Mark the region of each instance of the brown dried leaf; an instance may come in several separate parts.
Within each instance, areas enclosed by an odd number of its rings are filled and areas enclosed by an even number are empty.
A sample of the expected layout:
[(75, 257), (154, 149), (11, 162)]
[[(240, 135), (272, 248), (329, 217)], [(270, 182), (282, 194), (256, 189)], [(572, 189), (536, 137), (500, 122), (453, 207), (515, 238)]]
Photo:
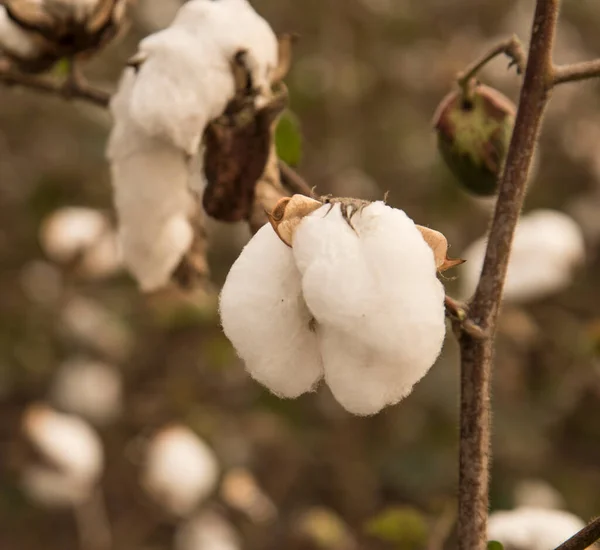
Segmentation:
[(440, 232), (422, 226), (416, 225), (417, 228), (421, 233), (425, 241), (432, 250), (434, 254), (435, 262), (438, 272), (443, 272), (451, 268), (459, 265), (465, 262), (465, 260), (448, 258), (447, 254), (448, 248), (448, 243), (446, 237)]
[(207, 214), (216, 219), (228, 222), (248, 220), (252, 213), (256, 184), (265, 171), (272, 146), (272, 125), (287, 104), (287, 89), (281, 84), (279, 91), (272, 100), (259, 110), (255, 108), (253, 102), (245, 102), (240, 98), (233, 99), (224, 115), (210, 123), (204, 134), (205, 148), (204, 164), (207, 183), (203, 199), (203, 205)]

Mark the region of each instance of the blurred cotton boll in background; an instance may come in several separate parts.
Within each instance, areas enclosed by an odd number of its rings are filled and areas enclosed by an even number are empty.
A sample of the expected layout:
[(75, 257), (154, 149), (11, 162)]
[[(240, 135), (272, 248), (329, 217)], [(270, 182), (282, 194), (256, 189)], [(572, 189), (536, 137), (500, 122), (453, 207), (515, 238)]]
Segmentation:
[(23, 429), (26, 439), (35, 449), (40, 461), (24, 466), (22, 481), (24, 489), (31, 499), (43, 505), (54, 506), (74, 505), (82, 502), (90, 496), (103, 470), (104, 460), (102, 444), (97, 434), (85, 421), (77, 417), (57, 412), (47, 406), (37, 404), (29, 407), (23, 416)]
[(282, 199), (271, 215), (277, 237), (271, 227), (263, 227), (249, 243), (231, 269), (221, 294), (221, 317), (224, 331), (244, 361), (251, 375), (279, 395), (292, 398), (312, 389), (323, 373), (335, 397), (347, 411), (360, 415), (374, 414), (404, 398), (432, 366), (440, 352), (445, 334), (444, 289), (438, 279), (434, 253), (415, 224), (405, 213), (384, 204), (350, 199), (328, 199), (328, 204), (296, 195), (290, 199)]
[(67, 361), (61, 365), (56, 374), (51, 387), (51, 400), (59, 408), (67, 412), (82, 416), (94, 424), (105, 425), (112, 421), (121, 413), (122, 405), (122, 381), (121, 376), (117, 369), (111, 365), (84, 357), (79, 357)]
[[(512, 302), (525, 302), (543, 298), (561, 291), (571, 285), (576, 268), (581, 266), (585, 260), (585, 243), (581, 228), (568, 216), (558, 211), (540, 209), (525, 214), (517, 224), (504, 290), (505, 300)], [(462, 255), (466, 262), (459, 274), (462, 296), (466, 299), (473, 295), (479, 278), (485, 253), (486, 239), (481, 238), (469, 246)]]
[(488, 539), (497, 541), (503, 544), (505, 550), (552, 550), (586, 526), (584, 521), (575, 515), (565, 511), (530, 507), (520, 507), (510, 511), (496, 511), (490, 515), (488, 527)]
[(251, 472), (242, 468), (236, 468), (231, 470), (224, 476), (221, 487), (220, 494), (224, 501), (231, 507), (245, 513), (254, 523), (264, 523), (272, 521), (277, 517), (277, 510), (271, 499), (264, 492)]
[(205, 511), (193, 517), (179, 527), (176, 533), (174, 550), (241, 550), (242, 547), (240, 537), (230, 523), (217, 513), (210, 511)]
[(56, 263), (72, 266), (83, 275), (93, 278), (105, 277), (117, 272), (121, 266), (121, 262), (116, 235), (107, 217), (100, 212), (89, 208), (73, 207), (66, 207), (57, 210), (43, 221), (40, 231), (40, 243), (47, 256)]
[(219, 475), (219, 465), (213, 450), (192, 431), (186, 427), (175, 425), (163, 429), (153, 436), (148, 443), (142, 475), (142, 485), (155, 502), (169, 512), (178, 516), (185, 516), (192, 512), (199, 503), (210, 495), (216, 486)]

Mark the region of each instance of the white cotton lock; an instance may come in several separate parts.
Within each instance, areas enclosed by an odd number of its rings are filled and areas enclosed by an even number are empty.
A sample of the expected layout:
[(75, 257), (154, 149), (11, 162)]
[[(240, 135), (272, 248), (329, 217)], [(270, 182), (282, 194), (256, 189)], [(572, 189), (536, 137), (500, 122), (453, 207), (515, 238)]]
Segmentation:
[(300, 273), (297, 269), (291, 249), (280, 240), (270, 225), (265, 225), (260, 229), (243, 250), (231, 269), (220, 294), (220, 313), (223, 330), (245, 363), (249, 374), (276, 394), (284, 397), (293, 398), (312, 390), (324, 374), (316, 335), (310, 327), (312, 317), (302, 297)]
[(142, 475), (142, 485), (149, 495), (160, 505), (174, 515), (184, 516), (192, 512), (196, 505), (209, 496), (216, 486), (219, 474), (219, 465), (213, 450), (193, 432), (184, 426), (172, 426), (157, 433), (148, 444)]
[(192, 518), (180, 526), (177, 531), (175, 537), (175, 550), (240, 550), (242, 546), (240, 538), (238, 534), (230, 523), (217, 513), (210, 511), (205, 511)]
[(116, 368), (103, 362), (81, 357), (69, 360), (62, 364), (55, 375), (51, 388), (50, 394), (53, 403), (64, 411), (82, 416), (94, 424), (105, 425), (111, 422), (122, 412), (122, 377)]
[(278, 47), (275, 35), (265, 20), (258, 15), (246, 0), (221, 0), (216, 2), (193, 0), (182, 6), (170, 27), (143, 40), (140, 45), (139, 56), (143, 61), (136, 78), (130, 102), (132, 119), (150, 135), (161, 136), (190, 155), (197, 153), (203, 131), (209, 121), (221, 115), (236, 90), (230, 64), (237, 51), (246, 50), (256, 67), (252, 75), (257, 86), (268, 92), (267, 76), (277, 65)]
[(276, 235), (270, 226), (263, 227), (246, 247), (232, 268), (221, 295), (221, 316), (225, 332), (246, 364), (251, 375), (279, 395), (291, 398), (311, 389), (323, 373), (336, 399), (350, 412), (361, 415), (373, 414), (405, 397), (432, 366), (440, 352), (445, 335), (444, 289), (437, 277), (433, 252), (413, 222), (402, 212), (380, 203), (357, 203), (349, 206), (355, 209), (348, 222), (342, 215), (349, 204), (327, 204), (302, 219), (291, 237), (291, 250)]
[[(510, 302), (520, 303), (543, 298), (564, 290), (572, 283), (574, 270), (585, 261), (585, 243), (581, 229), (569, 216), (557, 211), (541, 209), (525, 214), (520, 220), (516, 228), (504, 289), (504, 299)], [(470, 245), (462, 256), (466, 261), (460, 272), (461, 292), (465, 298), (469, 298), (475, 290), (482, 268), (487, 240), (482, 238)]]
[(23, 419), (23, 428), (26, 436), (31, 442), (49, 462), (59, 470), (76, 479), (94, 481), (100, 476), (104, 463), (102, 443), (93, 428), (83, 420), (75, 416), (58, 412), (45, 405), (33, 405), (28, 408)]
[(566, 511), (527, 507), (522, 507), (509, 511), (501, 511), (493, 512), (490, 516), (488, 526), (488, 539), (501, 542), (506, 550), (514, 548), (520, 550), (553, 550), (583, 528), (585, 524), (580, 518)]

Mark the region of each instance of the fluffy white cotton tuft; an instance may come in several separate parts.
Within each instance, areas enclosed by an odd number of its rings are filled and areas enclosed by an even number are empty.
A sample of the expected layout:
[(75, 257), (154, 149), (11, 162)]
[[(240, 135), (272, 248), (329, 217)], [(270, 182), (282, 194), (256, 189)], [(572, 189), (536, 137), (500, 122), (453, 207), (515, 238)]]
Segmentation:
[(102, 444), (97, 434), (86, 422), (79, 418), (71, 415), (59, 413), (44, 405), (33, 405), (26, 411), (23, 421), (24, 432), (33, 445), (37, 448), (46, 461), (71, 479), (79, 480), (91, 483), (97, 479), (102, 471), (104, 462)]
[(488, 539), (502, 543), (507, 550), (511, 548), (522, 550), (552, 550), (558, 546), (584, 527), (585, 523), (578, 517), (565, 511), (536, 508), (523, 507), (508, 511), (500, 511), (490, 514), (488, 529)]
[(191, 512), (197, 504), (208, 496), (215, 488), (219, 474), (219, 464), (212, 450), (194, 432), (183, 426), (172, 426), (157, 433), (149, 443), (143, 472), (142, 483), (145, 489), (154, 500), (172, 514), (184, 516)]
[(437, 277), (433, 253), (410, 218), (403, 212), (377, 202), (364, 207), (350, 218), (353, 229), (342, 217), (340, 205), (326, 205), (303, 220), (295, 234), (293, 242), (294, 255), (302, 275), (303, 294), (309, 309), (317, 320), (326, 379), (334, 395), (346, 409), (355, 414), (373, 414), (405, 397), (434, 363), (441, 349), (445, 334), (444, 290)]
[[(517, 225), (504, 291), (505, 300), (512, 302), (524, 302), (542, 298), (564, 290), (572, 283), (574, 269), (585, 261), (585, 245), (582, 232), (578, 225), (567, 215), (557, 211), (540, 209), (524, 215)], [(461, 269), (462, 294), (466, 299), (472, 295), (476, 287), (482, 267), (486, 244), (486, 239), (482, 238), (473, 243), (462, 255), (467, 262)]]
[(196, 154), (204, 129), (210, 120), (222, 114), (228, 101), (233, 97), (235, 89), (230, 63), (236, 53), (241, 50), (246, 50), (255, 67), (252, 75), (256, 86), (266, 92), (268, 88), (268, 75), (276, 67), (278, 50), (276, 37), (266, 21), (257, 14), (246, 0), (229, 0), (214, 2), (203, 0), (191, 0), (180, 9), (170, 27), (143, 40), (139, 49), (139, 57), (144, 60), (137, 75), (131, 98), (131, 114), (134, 121), (150, 135), (162, 137), (190, 155)]
[(231, 524), (217, 513), (209, 511), (205, 511), (189, 520), (178, 528), (175, 538), (175, 550), (240, 550), (242, 546), (239, 536)]
[(220, 296), (220, 309), (222, 325), (226, 335), (233, 344), (251, 376), (280, 396), (292, 398), (313, 389), (322, 376), (323, 370), (316, 335), (310, 328), (311, 316), (302, 297), (300, 274), (295, 264), (291, 250), (280, 240), (270, 225), (265, 225), (256, 234), (243, 250), (231, 269)]
[(60, 408), (70, 413), (78, 414), (95, 424), (104, 425), (112, 421), (120, 414), (122, 406), (122, 382), (119, 372), (112, 366), (102, 362), (84, 358), (74, 358), (61, 365), (54, 378), (51, 390), (51, 395), (53, 403)]
[(120, 87), (110, 106), (115, 120), (107, 152), (111, 165), (114, 200), (119, 220), (119, 234), (124, 262), (135, 277), (144, 291), (151, 291), (166, 285), (175, 269), (191, 245), (193, 238), (193, 232), (189, 219), (194, 212), (195, 202), (188, 188), (188, 164), (185, 153), (170, 143), (150, 136), (141, 131), (131, 119), (128, 110), (134, 76), (132, 72), (125, 74)]

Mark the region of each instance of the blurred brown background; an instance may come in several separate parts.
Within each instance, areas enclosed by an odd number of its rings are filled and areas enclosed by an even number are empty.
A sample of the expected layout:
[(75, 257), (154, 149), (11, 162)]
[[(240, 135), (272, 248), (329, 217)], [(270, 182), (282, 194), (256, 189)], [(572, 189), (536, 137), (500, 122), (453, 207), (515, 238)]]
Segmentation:
[[(240, 531), (246, 549), (352, 548), (351, 539), (362, 548), (426, 548), (419, 526), (388, 545), (367, 533), (366, 522), (391, 506), (412, 507), (416, 516), (401, 521), (423, 523), (430, 533), (444, 515), (451, 517), (457, 485), (458, 358), (456, 346), (450, 333), (442, 357), (408, 399), (372, 418), (351, 417), (336, 404), (325, 387), (295, 401), (281, 401), (248, 378), (220, 330), (213, 297), (201, 294), (186, 302), (177, 296), (143, 297), (126, 274), (90, 281), (58, 267), (44, 257), (38, 238), (41, 221), (58, 207), (76, 205), (111, 211), (111, 191), (104, 149), (110, 126), (109, 114), (96, 107), (0, 87), (0, 546), (1, 550), (76, 549), (83, 547), (69, 510), (48, 510), (31, 503), (20, 490), (20, 415), (27, 404), (44, 398), (60, 363), (80, 354), (117, 365), (125, 383), (123, 413), (100, 431), (107, 457), (102, 484), (116, 549), (170, 549), (176, 524), (145, 498), (139, 487), (139, 446), (154, 430), (174, 420), (189, 425), (214, 448), (224, 471), (237, 465), (249, 469), (277, 507), (277, 520), (258, 524), (241, 514), (225, 512)], [(534, 1), (420, 0), (256, 0), (252, 3), (277, 31), (294, 30), (301, 35), (288, 81), (292, 108), (301, 121), (304, 152), (298, 171), (319, 191), (378, 200), (389, 190), (389, 204), (406, 210), (415, 221), (446, 233), (454, 256), (487, 229), (490, 201), (473, 200), (458, 188), (438, 157), (430, 122), (436, 105), (452, 85), (453, 75), (497, 39), (515, 31), (526, 42)], [(555, 208), (571, 213), (586, 231), (589, 259), (568, 291), (524, 307), (506, 308), (499, 336), (494, 382), (493, 508), (512, 508), (515, 488), (525, 479), (542, 478), (563, 494), (565, 507), (587, 520), (600, 512), (600, 82), (558, 88), (550, 105), (526, 208)], [(171, 0), (138, 0), (131, 31), (89, 63), (85, 72), (98, 87), (114, 90), (121, 69), (142, 36), (168, 25), (178, 3)], [(593, 0), (565, 0), (555, 54), (558, 63), (600, 57), (600, 4)], [(240, 228), (217, 227), (211, 247), (211, 264), (216, 285), (220, 284), (248, 235)], [(517, 101), (519, 79), (499, 58), (482, 73), (482, 78)], [(91, 316), (105, 314), (90, 338), (75, 334), (67, 319), (75, 299)], [(299, 519), (316, 506), (328, 509), (320, 528), (338, 533), (323, 543)], [(460, 269), (449, 272), (448, 294), (456, 290)], [(340, 536), (334, 517), (342, 518), (348, 532)], [(217, 494), (207, 505), (228, 510)]]

